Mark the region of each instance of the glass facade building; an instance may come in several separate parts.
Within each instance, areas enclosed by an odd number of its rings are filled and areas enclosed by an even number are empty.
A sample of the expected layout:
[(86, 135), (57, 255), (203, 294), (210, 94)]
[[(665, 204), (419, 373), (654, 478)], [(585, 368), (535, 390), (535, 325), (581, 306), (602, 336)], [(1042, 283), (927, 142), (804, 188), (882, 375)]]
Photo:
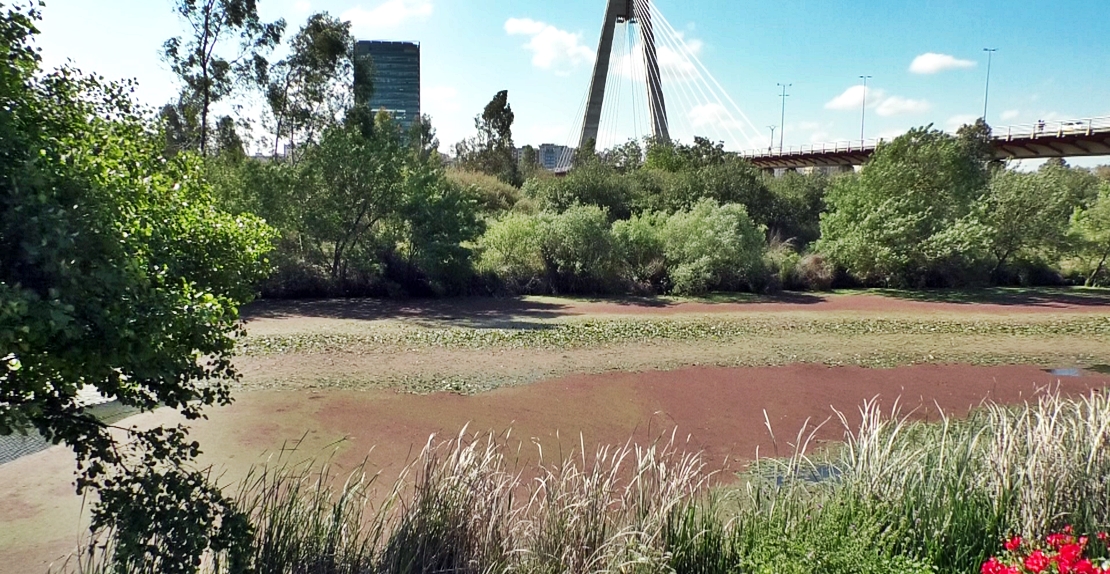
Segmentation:
[(384, 109), (392, 114), (401, 126), (407, 131), (421, 115), (421, 93), (420, 48), (419, 44), (408, 42), (370, 41), (359, 41), (356, 45), (356, 53), (361, 56), (369, 54), (373, 63), (373, 91), (369, 105), (375, 111)]

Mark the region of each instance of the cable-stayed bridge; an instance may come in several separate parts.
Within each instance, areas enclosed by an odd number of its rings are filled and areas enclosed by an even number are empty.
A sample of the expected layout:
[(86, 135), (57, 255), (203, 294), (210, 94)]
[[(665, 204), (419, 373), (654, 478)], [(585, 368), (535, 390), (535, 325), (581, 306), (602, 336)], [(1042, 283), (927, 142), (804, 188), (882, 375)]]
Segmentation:
[[(701, 43), (686, 38), (684, 33), (676, 29), (650, 0), (608, 0), (592, 76), (576, 117), (580, 120), (566, 141), (567, 148), (605, 149), (649, 136), (661, 141), (691, 141), (698, 136), (724, 144), (726, 149), (740, 154), (764, 169), (785, 169), (809, 167), (841, 167), (845, 169), (865, 163), (880, 142), (872, 139), (812, 144), (801, 146), (768, 146), (760, 131), (699, 59)], [(1029, 124), (994, 129), (993, 141), (998, 159), (1023, 159), (1110, 155), (1110, 116)], [(569, 168), (572, 158), (567, 155), (558, 162), (562, 169)]]
[[(650, 0), (608, 0), (591, 81), (576, 115), (579, 121), (566, 141), (568, 147), (604, 149), (649, 136), (662, 141), (678, 140), (691, 141), (696, 135), (724, 143), (727, 148), (734, 150), (753, 148), (761, 141), (759, 131), (699, 59), (700, 42), (687, 39), (684, 33), (676, 29)], [(570, 158), (564, 158), (559, 164), (569, 166)], [(679, 110), (678, 114), (669, 114), (668, 109)]]

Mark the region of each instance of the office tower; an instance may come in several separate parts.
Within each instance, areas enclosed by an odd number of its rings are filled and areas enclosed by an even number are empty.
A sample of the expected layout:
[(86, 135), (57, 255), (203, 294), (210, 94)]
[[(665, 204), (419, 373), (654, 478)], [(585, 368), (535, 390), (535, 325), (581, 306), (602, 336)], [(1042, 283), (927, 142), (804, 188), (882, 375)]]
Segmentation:
[(373, 91), (369, 106), (375, 111), (383, 109), (391, 113), (406, 132), (421, 116), (420, 44), (408, 42), (374, 41), (359, 41), (356, 45), (356, 55), (369, 55), (373, 63), (373, 74), (372, 79)]

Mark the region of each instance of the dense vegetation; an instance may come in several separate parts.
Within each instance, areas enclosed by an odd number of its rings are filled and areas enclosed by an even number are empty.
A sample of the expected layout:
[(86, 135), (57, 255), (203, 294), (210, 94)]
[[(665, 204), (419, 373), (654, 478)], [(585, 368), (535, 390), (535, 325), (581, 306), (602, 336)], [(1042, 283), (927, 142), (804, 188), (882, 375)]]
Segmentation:
[[(210, 160), (229, 210), (260, 215), (282, 232), (275, 256), (276, 274), (260, 286), (266, 296), (540, 293), (569, 294), (698, 294), (714, 291), (824, 290), (833, 286), (940, 287), (1019, 285), (1105, 284), (1108, 278), (1107, 197), (1110, 180), (1055, 160), (1035, 172), (1016, 172), (991, 158), (988, 126), (980, 122), (952, 136), (930, 128), (920, 128), (881, 146), (859, 173), (768, 175), (704, 139), (688, 145), (646, 141), (644, 147), (635, 142), (598, 154), (581, 153), (570, 172), (560, 176), (506, 162), (512, 113), (501, 92), (477, 121), (480, 136), (458, 145), (459, 165), (448, 169), (434, 151), (434, 132), (426, 118), (412, 135), (402, 133), (383, 115), (367, 135), (326, 126), (317, 142), (303, 143), (297, 158)], [(343, 169), (354, 164), (379, 168)]]
[[(854, 412), (842, 416), (845, 444), (815, 452), (812, 427), (774, 441), (783, 451), (780, 457), (759, 459), (734, 486), (716, 487), (701, 458), (664, 439), (650, 446), (607, 447), (534, 466), (519, 464), (516, 448), (503, 437), (466, 436), (428, 445), (395, 486), (378, 484), (359, 469), (347, 481), (309, 463), (261, 468), (242, 483), (237, 500), (257, 528), (243, 552), (258, 572), (492, 572), (607, 572), (884, 574), (890, 572), (960, 574), (972, 573), (1012, 535), (1031, 539), (1072, 525), (1079, 533), (1096, 533), (1110, 522), (1110, 452), (1110, 398), (1097, 393), (1086, 399), (1072, 400), (1051, 396), (1021, 408), (987, 405), (964, 421), (915, 422), (870, 403), (862, 409), (862, 422), (853, 424)], [(1098, 564), (1107, 554), (1091, 536)]]

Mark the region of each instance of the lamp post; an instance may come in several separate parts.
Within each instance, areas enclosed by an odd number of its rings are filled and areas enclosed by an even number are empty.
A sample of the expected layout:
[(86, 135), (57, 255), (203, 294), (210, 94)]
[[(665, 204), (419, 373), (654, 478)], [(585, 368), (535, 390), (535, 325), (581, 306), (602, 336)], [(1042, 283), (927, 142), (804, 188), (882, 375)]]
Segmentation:
[(787, 89), (793, 85), (791, 84), (787, 84), (779, 83), (776, 85), (782, 88), (782, 92), (781, 96), (782, 100), (782, 111), (780, 121), (780, 141), (779, 152), (782, 153), (783, 149), (784, 136), (785, 128), (784, 130), (785, 108), (786, 98), (790, 96), (787, 93)]
[(863, 94), (861, 110), (861, 150), (865, 143), (865, 124), (866, 114), (867, 92), (867, 81), (874, 76), (868, 75), (861, 75), (860, 77), (863, 82)]
[(993, 56), (993, 53), (997, 51), (997, 48), (983, 48), (984, 52), (988, 53), (988, 62), (984, 103), (983, 120), (986, 121), (987, 117), (989, 97), (991, 68)]
[(770, 130), (770, 138), (769, 153), (773, 152), (774, 146), (774, 133), (777, 127), (777, 126), (773, 125), (767, 126)]

